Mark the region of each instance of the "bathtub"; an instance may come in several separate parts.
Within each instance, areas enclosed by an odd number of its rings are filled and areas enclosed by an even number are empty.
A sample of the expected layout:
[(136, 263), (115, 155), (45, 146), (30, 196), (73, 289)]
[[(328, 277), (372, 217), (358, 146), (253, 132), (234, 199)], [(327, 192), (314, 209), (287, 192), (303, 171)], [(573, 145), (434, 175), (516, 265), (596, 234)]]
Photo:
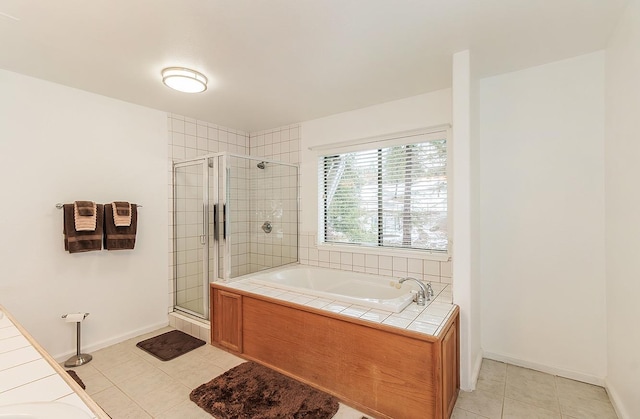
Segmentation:
[(298, 265), (249, 275), (243, 278), (252, 283), (305, 294), (366, 307), (399, 313), (412, 302), (417, 285), (408, 283), (398, 284), (398, 278), (384, 277), (360, 273), (308, 266)]

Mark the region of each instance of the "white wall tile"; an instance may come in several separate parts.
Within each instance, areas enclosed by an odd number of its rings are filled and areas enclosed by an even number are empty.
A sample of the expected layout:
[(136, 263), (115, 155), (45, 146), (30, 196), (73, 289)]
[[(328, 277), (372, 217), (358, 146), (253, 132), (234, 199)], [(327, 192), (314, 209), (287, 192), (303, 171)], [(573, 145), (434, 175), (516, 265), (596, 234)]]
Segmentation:
[(423, 271), (423, 259), (409, 258), (407, 261), (407, 269), (408, 273), (422, 275)]
[(387, 270), (391, 272), (393, 268), (393, 258), (389, 256), (379, 256), (378, 259), (378, 263), (379, 269), (382, 269)]
[(451, 261), (446, 261), (448, 262), (441, 262), (440, 264), (441, 268), (441, 272), (440, 273), (442, 277), (452, 278), (452, 265)]
[(321, 250), (319, 250), (318, 253), (318, 259), (320, 262), (327, 263), (330, 261), (330, 255), (329, 251)]
[(173, 132), (181, 133), (185, 133), (185, 124), (184, 119), (181, 120), (177, 118), (172, 116), (172, 122), (171, 126)]
[(376, 255), (366, 254), (365, 259), (365, 266), (369, 268), (375, 268), (377, 271), (379, 264), (379, 257)]
[(193, 136), (195, 136), (197, 135), (197, 131), (196, 124), (192, 122), (186, 122), (185, 125), (185, 134)]
[(196, 135), (198, 137), (205, 138), (205, 140), (208, 136), (208, 128), (206, 125), (202, 125), (198, 124), (197, 126)]
[(407, 258), (401, 257), (393, 257), (392, 268), (394, 271), (403, 272), (407, 272), (407, 267), (408, 265)]

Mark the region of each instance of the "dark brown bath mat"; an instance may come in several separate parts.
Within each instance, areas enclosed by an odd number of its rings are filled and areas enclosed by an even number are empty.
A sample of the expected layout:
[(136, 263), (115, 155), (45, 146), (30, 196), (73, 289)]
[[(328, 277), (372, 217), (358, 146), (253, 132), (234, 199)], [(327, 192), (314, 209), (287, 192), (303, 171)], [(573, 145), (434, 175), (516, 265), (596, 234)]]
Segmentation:
[(86, 389), (86, 387), (82, 380), (80, 378), (75, 371), (71, 370), (66, 370), (66, 371), (82, 389)]
[(173, 359), (205, 344), (206, 342), (178, 330), (173, 330), (137, 343), (136, 346), (144, 350), (159, 359), (165, 361)]
[(330, 419), (338, 411), (339, 405), (336, 398), (254, 362), (246, 362), (228, 371), (209, 382), (201, 385), (191, 392), (190, 399), (207, 412), (219, 419), (260, 419), (281, 418)]

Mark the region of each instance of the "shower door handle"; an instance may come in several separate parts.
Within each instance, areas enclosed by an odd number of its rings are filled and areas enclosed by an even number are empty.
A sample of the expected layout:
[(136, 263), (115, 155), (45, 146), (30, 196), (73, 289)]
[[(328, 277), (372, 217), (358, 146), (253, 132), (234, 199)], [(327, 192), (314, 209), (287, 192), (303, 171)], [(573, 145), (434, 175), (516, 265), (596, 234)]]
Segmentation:
[(227, 211), (226, 204), (223, 204), (223, 239), (225, 239), (226, 241), (227, 235)]
[(213, 207), (213, 213), (214, 221), (213, 225), (214, 233), (214, 240), (220, 240), (219, 233), (219, 229), (221, 223), (222, 225), (222, 240), (226, 239), (226, 205), (222, 204), (222, 221), (219, 220), (219, 207), (217, 203)]
[(218, 241), (219, 239), (219, 233), (218, 224), (219, 226), (218, 219), (218, 204), (214, 204), (213, 207), (213, 237), (214, 241)]

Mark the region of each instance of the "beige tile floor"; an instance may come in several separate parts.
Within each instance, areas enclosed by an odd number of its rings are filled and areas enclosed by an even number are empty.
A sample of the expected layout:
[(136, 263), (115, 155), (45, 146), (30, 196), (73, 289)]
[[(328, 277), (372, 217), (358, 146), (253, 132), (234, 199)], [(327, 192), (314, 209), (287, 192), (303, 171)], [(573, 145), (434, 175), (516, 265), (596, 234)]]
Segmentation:
[[(213, 418), (189, 399), (191, 390), (243, 362), (245, 360), (209, 345), (205, 345), (170, 361), (161, 361), (135, 346), (137, 342), (174, 329), (168, 327), (123, 342), (92, 353), (93, 359), (90, 363), (73, 369), (85, 384), (87, 393), (114, 419), (156, 418), (161, 419), (184, 419)], [(334, 419), (360, 419), (364, 414), (342, 404)]]
[(474, 392), (460, 392), (452, 418), (457, 419), (563, 419), (616, 419), (617, 417), (604, 388), (575, 381), (512, 365), (484, 359), (481, 368), (477, 388)]
[[(240, 358), (209, 345), (203, 346), (173, 360), (164, 362), (157, 359), (136, 347), (137, 342), (173, 329), (167, 327), (94, 352), (92, 362), (74, 369), (85, 384), (87, 393), (114, 419), (154, 418), (165, 419), (177, 418), (184, 419), (210, 418), (212, 417), (189, 400), (190, 390), (245, 361)], [(477, 390), (471, 393), (461, 392), (452, 417), (458, 419), (490, 419), (497, 418), (524, 419), (533, 418), (582, 419), (595, 418), (600, 419), (617, 418), (603, 388), (493, 361), (483, 360)], [(339, 411), (333, 419), (360, 419), (364, 414), (341, 403)]]

